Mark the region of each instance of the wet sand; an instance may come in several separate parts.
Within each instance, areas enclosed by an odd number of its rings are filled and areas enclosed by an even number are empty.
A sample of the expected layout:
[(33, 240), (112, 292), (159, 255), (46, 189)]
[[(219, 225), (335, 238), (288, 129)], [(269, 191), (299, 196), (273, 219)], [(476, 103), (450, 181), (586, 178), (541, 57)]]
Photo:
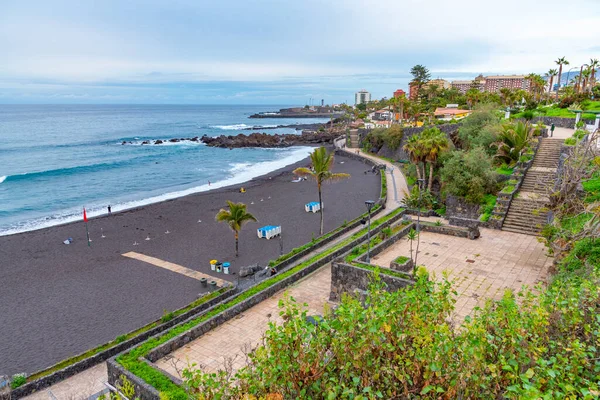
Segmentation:
[[(196, 194), (90, 220), (88, 224), (92, 247), (87, 246), (84, 223), (79, 222), (8, 236), (0, 237), (0, 374), (31, 373), (105, 342), (159, 318), (165, 310), (173, 310), (184, 306), (194, 300), (202, 290), (197, 280), (121, 255), (132, 251), (151, 256), (224, 279), (235, 281), (238, 274), (226, 275), (210, 272), (209, 260), (231, 261), (231, 272), (236, 273), (240, 267), (254, 263), (265, 265), (280, 254), (280, 240), (258, 239), (256, 229), (265, 225), (282, 225), (284, 253), (318, 236), (319, 214), (304, 212), (304, 203), (318, 200), (315, 181), (293, 182), (292, 169), (309, 164), (307, 159), (241, 185)], [(336, 156), (334, 171), (351, 173), (351, 179), (325, 185), (323, 191), (325, 231), (331, 230), (365, 212), (364, 200), (378, 200), (381, 179), (376, 175), (363, 173), (371, 167), (346, 157)], [(244, 202), (260, 222), (249, 222), (240, 233), (240, 256), (235, 258), (233, 233), (228, 226), (215, 222), (215, 214), (226, 205), (225, 200)], [(75, 239), (69, 246), (62, 243), (68, 237)], [(246, 193), (238, 193), (241, 186), (246, 188)]]

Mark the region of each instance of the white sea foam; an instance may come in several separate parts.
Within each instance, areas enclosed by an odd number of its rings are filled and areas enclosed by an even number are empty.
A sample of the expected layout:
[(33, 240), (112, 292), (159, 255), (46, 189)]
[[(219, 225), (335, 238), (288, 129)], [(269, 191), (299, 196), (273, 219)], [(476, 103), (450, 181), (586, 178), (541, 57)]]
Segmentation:
[[(307, 157), (312, 149), (311, 147), (295, 147), (284, 149), (277, 149), (286, 155), (278, 160), (250, 163), (243, 163), (231, 164), (230, 176), (220, 181), (212, 182), (210, 186), (207, 184), (151, 197), (144, 199), (125, 202), (112, 205), (112, 211), (116, 212), (130, 209), (210, 190), (246, 182), (252, 179), (297, 162)], [(80, 208), (63, 211), (52, 216), (30, 220), (0, 231), (0, 236), (8, 235), (35, 230), (82, 220), (82, 213)], [(89, 218), (106, 214), (106, 205), (85, 207)]]
[(234, 125), (219, 125), (211, 126), (211, 128), (226, 130), (242, 130), (246, 128), (251, 128), (251, 126), (250, 125), (242, 124), (236, 124)]
[[(128, 142), (124, 145), (133, 146), (154, 146), (158, 147), (163, 146), (196, 146), (200, 145), (205, 146), (205, 143), (201, 142), (200, 140), (196, 141), (186, 140), (175, 142), (171, 142), (167, 139), (159, 139), (163, 142), (160, 144), (154, 144), (157, 139), (152, 139), (150, 140), (140, 140), (136, 141)], [(146, 144), (141, 144), (145, 141), (150, 142)], [(122, 142), (117, 142), (118, 145), (122, 145)]]
[(0, 183), (4, 182), (6, 180), (7, 176), (0, 176)]

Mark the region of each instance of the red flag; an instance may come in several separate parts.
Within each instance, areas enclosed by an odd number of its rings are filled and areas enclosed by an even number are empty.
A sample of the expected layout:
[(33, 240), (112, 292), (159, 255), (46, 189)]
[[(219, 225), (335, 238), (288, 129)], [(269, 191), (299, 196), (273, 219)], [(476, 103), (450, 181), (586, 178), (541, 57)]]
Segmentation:
[(86, 222), (88, 221), (85, 208), (84, 206), (83, 211), (83, 221)]

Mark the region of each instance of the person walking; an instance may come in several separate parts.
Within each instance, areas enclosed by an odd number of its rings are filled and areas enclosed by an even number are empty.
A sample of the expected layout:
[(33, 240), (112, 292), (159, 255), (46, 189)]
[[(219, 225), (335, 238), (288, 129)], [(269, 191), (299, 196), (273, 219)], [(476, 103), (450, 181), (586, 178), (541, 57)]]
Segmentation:
[(108, 213), (111, 214), (111, 205), (108, 205), (107, 209), (108, 207)]
[(550, 133), (551, 131), (550, 137), (553, 137), (553, 133), (555, 129), (555, 124), (553, 123), (551, 124)]

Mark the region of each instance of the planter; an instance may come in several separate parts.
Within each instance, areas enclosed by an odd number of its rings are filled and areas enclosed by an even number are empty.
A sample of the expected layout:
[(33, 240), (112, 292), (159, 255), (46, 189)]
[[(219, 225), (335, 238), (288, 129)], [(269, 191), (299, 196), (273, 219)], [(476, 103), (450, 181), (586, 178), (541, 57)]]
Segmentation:
[(201, 278), (200, 281), (202, 287), (206, 288), (207, 286), (207, 278)]
[(398, 258), (390, 262), (390, 268), (398, 271), (408, 273), (412, 272), (413, 266), (414, 264), (412, 259), (406, 257), (402, 257), (404, 258), (403, 260), (400, 256)]
[(209, 285), (211, 290), (215, 290), (217, 287), (217, 282), (213, 280), (211, 281), (210, 281)]

